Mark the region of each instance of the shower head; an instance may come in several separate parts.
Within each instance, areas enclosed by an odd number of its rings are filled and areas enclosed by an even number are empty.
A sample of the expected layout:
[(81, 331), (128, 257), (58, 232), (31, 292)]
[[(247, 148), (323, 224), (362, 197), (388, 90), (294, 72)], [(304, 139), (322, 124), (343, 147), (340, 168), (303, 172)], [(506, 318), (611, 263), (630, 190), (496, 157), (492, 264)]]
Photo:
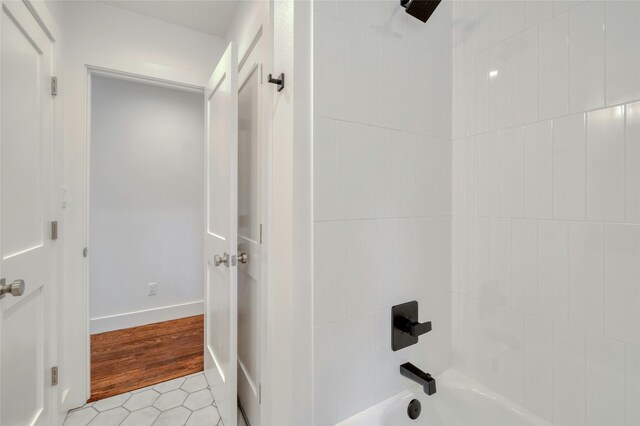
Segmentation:
[(427, 22), (427, 21), (440, 3), (441, 0), (400, 0), (401, 5), (405, 8), (407, 13), (413, 16), (423, 22)]

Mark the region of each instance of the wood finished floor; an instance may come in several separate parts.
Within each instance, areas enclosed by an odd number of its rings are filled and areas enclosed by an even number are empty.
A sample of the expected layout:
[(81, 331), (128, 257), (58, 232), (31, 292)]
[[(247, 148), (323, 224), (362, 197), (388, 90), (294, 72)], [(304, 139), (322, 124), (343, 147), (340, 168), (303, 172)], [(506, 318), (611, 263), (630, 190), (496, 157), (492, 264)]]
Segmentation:
[(200, 315), (191, 317), (97, 334), (91, 336), (91, 397), (89, 402), (105, 398), (198, 372), (203, 370), (204, 317)]

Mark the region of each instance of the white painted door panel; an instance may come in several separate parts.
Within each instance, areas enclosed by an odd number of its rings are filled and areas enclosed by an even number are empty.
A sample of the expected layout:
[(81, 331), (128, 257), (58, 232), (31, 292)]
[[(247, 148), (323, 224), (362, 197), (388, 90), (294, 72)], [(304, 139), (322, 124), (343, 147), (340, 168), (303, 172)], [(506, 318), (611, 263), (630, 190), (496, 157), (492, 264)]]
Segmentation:
[(53, 273), (53, 247), (49, 232), (52, 213), (51, 154), (52, 144), (50, 78), (52, 69), (52, 49), (51, 42), (27, 7), (23, 2), (3, 2), (0, 26), (0, 99), (0, 276), (10, 283), (21, 278), (26, 283), (23, 296), (7, 295), (0, 300), (0, 422), (3, 426), (26, 425), (48, 425), (52, 423), (50, 371), (51, 298)]
[(260, 331), (262, 279), (262, 245), (261, 228), (263, 184), (262, 179), (264, 152), (266, 145), (264, 134), (263, 99), (264, 85), (261, 77), (263, 57), (261, 37), (259, 38), (239, 71), (240, 88), (238, 98), (239, 111), (238, 122), (238, 253), (247, 253), (247, 262), (238, 266), (238, 396), (245, 414), (252, 425), (260, 425)]
[[(232, 41), (220, 60), (207, 85), (205, 92), (206, 130), (205, 181), (206, 213), (204, 259), (205, 269), (205, 371), (224, 424), (230, 426), (237, 425), (237, 264), (236, 260), (237, 238), (237, 219), (238, 105), (237, 47)], [(226, 258), (228, 262), (216, 265), (215, 257)]]

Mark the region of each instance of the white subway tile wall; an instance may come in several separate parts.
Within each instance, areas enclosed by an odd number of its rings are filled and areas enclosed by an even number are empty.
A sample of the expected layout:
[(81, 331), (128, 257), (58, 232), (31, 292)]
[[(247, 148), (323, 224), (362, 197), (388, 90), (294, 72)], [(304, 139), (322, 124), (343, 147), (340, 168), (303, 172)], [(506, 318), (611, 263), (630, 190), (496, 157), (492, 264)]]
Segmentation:
[(557, 425), (640, 425), (640, 179), (640, 1), (453, 1), (453, 83), (452, 217), (453, 366)]
[[(443, 2), (426, 25), (405, 13), (396, 0), (314, 1), (314, 393), (314, 420), (316, 425), (332, 425), (414, 384), (399, 374), (399, 365), (408, 360), (435, 375), (450, 367), (452, 362), (451, 244), (452, 164), (452, 2)], [(396, 352), (391, 351), (391, 305), (418, 299), (421, 321), (432, 321), (433, 331), (421, 337), (419, 344)], [(470, 150), (467, 158), (477, 167), (477, 153)], [(478, 182), (469, 174), (469, 184)], [(517, 31), (506, 24), (505, 30)]]
[[(314, 379), (316, 424), (333, 424), (411, 385), (398, 374), (398, 364), (409, 360), (433, 373), (456, 368), (556, 424), (640, 424), (640, 236), (640, 3), (635, 1), (444, 1), (426, 25), (401, 12), (396, 0), (314, 1)], [(390, 306), (417, 298), (423, 320), (432, 320), (435, 328), (415, 346), (393, 353), (390, 348)]]

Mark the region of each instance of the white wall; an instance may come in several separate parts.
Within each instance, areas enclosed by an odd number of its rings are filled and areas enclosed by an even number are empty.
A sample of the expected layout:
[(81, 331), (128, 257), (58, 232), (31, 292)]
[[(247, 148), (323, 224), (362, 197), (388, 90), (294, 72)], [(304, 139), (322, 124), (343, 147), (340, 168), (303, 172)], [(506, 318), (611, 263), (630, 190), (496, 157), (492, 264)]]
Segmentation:
[(158, 20), (93, 1), (63, 1), (49, 2), (63, 33), (64, 56), (82, 55), (89, 65), (108, 65), (117, 69), (201, 86), (205, 84), (223, 52), (226, 45), (224, 39)]
[(238, 60), (240, 61), (246, 52), (251, 43), (260, 24), (265, 23), (269, 13), (269, 2), (266, 0), (241, 0), (239, 4), (233, 19), (229, 26), (226, 36), (226, 42), (235, 41), (238, 45)]
[(640, 10), (640, 2), (619, 1), (529, 1), (489, 2), (466, 1), (454, 3), (454, 89), (453, 267), (454, 352), (458, 369), (557, 424), (640, 424), (640, 215)]
[[(451, 2), (443, 2), (426, 25), (406, 14), (397, 1), (380, 1), (315, 1), (314, 22), (314, 191), (314, 420), (316, 425), (333, 424), (414, 384), (399, 374), (399, 365), (408, 360), (434, 375), (449, 367), (451, 350), (451, 114)], [(432, 321), (433, 331), (421, 337), (419, 344), (394, 353), (391, 348), (391, 306), (418, 299), (421, 321)]]
[(64, 238), (64, 297), (60, 312), (65, 333), (61, 338), (60, 385), (64, 408), (71, 408), (83, 405), (89, 395), (88, 364), (88, 341), (77, 338), (88, 333), (88, 312), (82, 309), (88, 299), (86, 291), (88, 285), (87, 260), (82, 257), (82, 250), (86, 246), (85, 199), (86, 120), (87, 80), (86, 64), (190, 84), (203, 86), (224, 50), (225, 43), (222, 39), (92, 1), (61, 1), (47, 3), (61, 30), (61, 63), (58, 98), (64, 111), (63, 135), (65, 143), (65, 172), (66, 200)]
[[(90, 233), (92, 254), (90, 258), (90, 312), (92, 333), (107, 331), (202, 313), (203, 283), (202, 271), (203, 205), (203, 165), (204, 115), (202, 94), (111, 78), (94, 76), (92, 80), (91, 107), (91, 124)], [(147, 283), (157, 283), (157, 295), (149, 296)]]

